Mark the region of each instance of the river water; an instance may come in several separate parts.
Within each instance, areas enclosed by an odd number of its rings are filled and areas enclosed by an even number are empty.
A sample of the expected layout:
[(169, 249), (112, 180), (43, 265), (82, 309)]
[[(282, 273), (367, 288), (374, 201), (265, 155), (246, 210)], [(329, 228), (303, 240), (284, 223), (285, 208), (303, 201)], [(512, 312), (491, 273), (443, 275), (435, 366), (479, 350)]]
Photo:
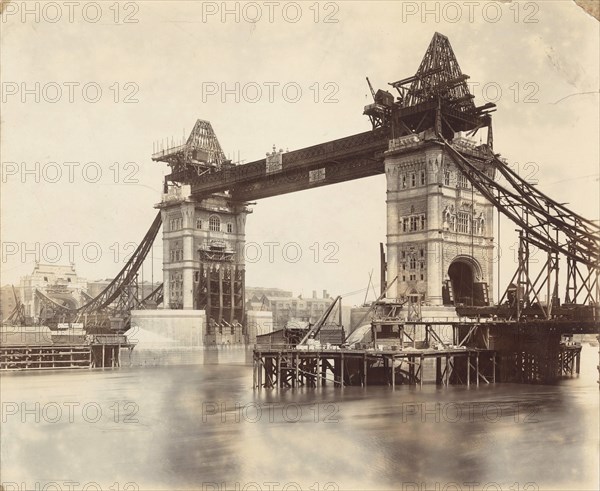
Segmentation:
[(242, 351), (207, 352), (201, 365), (140, 367), (87, 371), (1, 374), (0, 381), (2, 408), (0, 479), (5, 490), (22, 489), (121, 489), (287, 490), (304, 489), (328, 491), (349, 489), (474, 490), (598, 489), (599, 433), (598, 347), (584, 346), (580, 376), (561, 380), (555, 385), (482, 384), (478, 387), (389, 387), (252, 390), (251, 353)]

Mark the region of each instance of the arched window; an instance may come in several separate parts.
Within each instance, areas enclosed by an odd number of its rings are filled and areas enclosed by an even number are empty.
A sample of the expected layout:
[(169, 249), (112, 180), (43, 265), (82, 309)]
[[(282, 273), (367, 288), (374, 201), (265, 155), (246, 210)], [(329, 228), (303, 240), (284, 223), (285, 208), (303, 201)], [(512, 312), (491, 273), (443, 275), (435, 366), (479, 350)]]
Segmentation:
[(210, 231), (220, 231), (220, 220), (218, 216), (211, 216), (209, 220), (209, 227)]

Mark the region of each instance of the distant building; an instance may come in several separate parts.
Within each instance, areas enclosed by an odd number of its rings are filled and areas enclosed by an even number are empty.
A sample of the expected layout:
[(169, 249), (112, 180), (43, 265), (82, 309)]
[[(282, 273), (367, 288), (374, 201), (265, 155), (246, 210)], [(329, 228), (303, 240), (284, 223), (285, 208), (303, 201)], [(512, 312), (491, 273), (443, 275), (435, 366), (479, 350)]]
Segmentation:
[[(77, 309), (98, 295), (111, 283), (112, 279), (106, 279), (88, 282), (85, 278), (78, 276), (74, 264), (63, 265), (36, 263), (31, 274), (21, 277), (19, 285), (15, 289), (24, 306), (24, 315), (32, 322), (37, 322), (44, 306), (42, 298), (36, 294), (36, 290), (53, 301), (70, 309)], [(1, 319), (7, 318), (15, 307), (15, 301), (12, 286), (8, 285), (1, 288), (0, 305), (0, 315)], [(138, 283), (138, 294), (141, 299), (149, 295), (160, 283), (145, 282)], [(49, 303), (46, 299), (46, 308)]]
[(315, 323), (320, 318), (332, 301), (330, 295), (324, 290), (321, 298), (317, 298), (317, 292), (313, 291), (312, 298), (303, 298), (302, 295), (295, 297), (292, 292), (275, 288), (246, 288), (246, 309), (249, 311), (271, 311), (273, 316), (273, 329), (279, 329), (285, 327), (289, 321), (294, 321)]
[(20, 281), (21, 298), (25, 308), (25, 316), (35, 320), (39, 317), (42, 304), (35, 292), (37, 290), (54, 301), (71, 309), (75, 309), (79, 307), (86, 301), (85, 292), (87, 288), (87, 281), (83, 278), (78, 276), (73, 263), (68, 266), (52, 264), (45, 264), (36, 262), (32, 274), (22, 277)]
[(260, 287), (245, 287), (246, 311), (271, 311), (267, 306), (268, 302), (275, 298), (289, 298), (293, 297), (292, 291), (290, 291), (278, 288)]
[(20, 289), (17, 285), (13, 293), (13, 285), (5, 285), (0, 288), (0, 321), (5, 320), (13, 311), (16, 305), (15, 296), (15, 292), (18, 298), (22, 297), (21, 296)]
[(87, 282), (87, 288), (86, 293), (93, 298), (99, 295), (110, 283), (113, 279), (108, 278), (101, 280), (103, 279), (92, 281)]
[(261, 298), (264, 294), (268, 297), (278, 296), (281, 297), (292, 297), (293, 295), (292, 291), (279, 288), (261, 287), (248, 287), (248, 285), (245, 289), (246, 299), (250, 299), (255, 296)]

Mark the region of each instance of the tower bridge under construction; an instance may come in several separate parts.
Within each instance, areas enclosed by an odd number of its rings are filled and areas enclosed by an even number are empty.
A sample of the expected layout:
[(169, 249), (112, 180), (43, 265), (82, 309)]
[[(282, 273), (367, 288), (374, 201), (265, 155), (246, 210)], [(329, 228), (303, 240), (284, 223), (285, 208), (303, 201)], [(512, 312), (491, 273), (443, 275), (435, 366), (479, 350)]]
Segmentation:
[[(600, 291), (599, 273), (600, 229), (595, 221), (586, 219), (550, 197), (513, 171), (494, 148), (492, 123), (493, 103), (477, 106), (447, 37), (436, 32), (415, 74), (375, 91), (367, 79), (374, 100), (362, 110), (372, 124), (372, 130), (289, 152), (273, 150), (262, 159), (237, 165), (226, 159), (210, 121), (198, 120), (185, 144), (155, 151), (151, 160), (169, 165), (157, 214), (142, 242), (117, 277), (97, 296), (77, 309), (39, 294), (51, 315), (43, 321), (50, 325), (60, 322), (83, 322), (86, 332), (99, 336), (127, 332), (133, 312), (145, 310), (177, 312), (202, 312), (207, 345), (225, 340), (235, 343), (247, 342), (252, 321), (244, 308), (245, 268), (243, 254), (246, 218), (252, 202), (260, 199), (381, 174), (387, 177), (387, 241), (381, 252), (381, 295), (368, 312), (373, 342), (368, 347), (360, 341), (315, 350), (314, 342), (332, 309), (299, 340), (284, 336), (265, 345), (258, 339), (254, 355), (256, 387), (292, 387), (330, 382), (343, 386), (380, 378), (388, 383), (422, 383), (426, 358), (436, 359), (436, 380), (439, 384), (490, 381), (549, 381), (578, 367), (578, 351), (560, 340), (563, 335), (598, 332)], [(504, 292), (493, 292), (494, 210), (518, 226), (518, 265)], [(137, 291), (137, 276), (162, 224), (163, 256), (163, 284), (143, 299)], [(531, 248), (538, 248), (546, 255), (542, 266), (531, 263)], [(452, 339), (445, 339), (436, 331), (439, 326), (452, 326)], [(472, 137), (485, 132), (485, 143), (475, 143)], [(18, 322), (18, 308), (8, 321)], [(566, 270), (566, 281), (562, 282), (561, 267)]]

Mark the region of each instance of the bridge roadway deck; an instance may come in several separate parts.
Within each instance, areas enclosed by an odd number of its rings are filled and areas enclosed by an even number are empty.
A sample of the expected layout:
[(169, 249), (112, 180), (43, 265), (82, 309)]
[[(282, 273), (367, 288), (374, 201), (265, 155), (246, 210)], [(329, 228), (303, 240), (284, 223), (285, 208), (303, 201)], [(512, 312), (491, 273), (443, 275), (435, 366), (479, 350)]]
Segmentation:
[[(370, 131), (281, 154), (281, 169), (267, 173), (266, 158), (245, 164), (228, 167), (216, 172), (194, 177), (190, 180), (192, 195), (198, 198), (229, 190), (235, 201), (250, 201), (315, 187), (371, 176), (384, 173), (383, 153), (388, 149), (389, 132), (382, 129)], [(311, 176), (309, 172), (318, 169), (325, 169), (319, 176)], [(168, 179), (182, 179), (182, 177), (172, 174)]]
[(479, 325), (483, 327), (504, 328), (517, 328), (524, 330), (551, 332), (557, 332), (563, 334), (596, 334), (600, 332), (600, 321), (591, 319), (585, 320), (569, 320), (555, 319), (547, 320), (543, 319), (523, 320), (519, 321), (510, 319), (495, 319), (483, 318), (481, 319), (470, 319), (455, 321), (423, 320), (405, 321), (402, 323), (406, 325), (425, 326), (450, 326), (454, 327)]

